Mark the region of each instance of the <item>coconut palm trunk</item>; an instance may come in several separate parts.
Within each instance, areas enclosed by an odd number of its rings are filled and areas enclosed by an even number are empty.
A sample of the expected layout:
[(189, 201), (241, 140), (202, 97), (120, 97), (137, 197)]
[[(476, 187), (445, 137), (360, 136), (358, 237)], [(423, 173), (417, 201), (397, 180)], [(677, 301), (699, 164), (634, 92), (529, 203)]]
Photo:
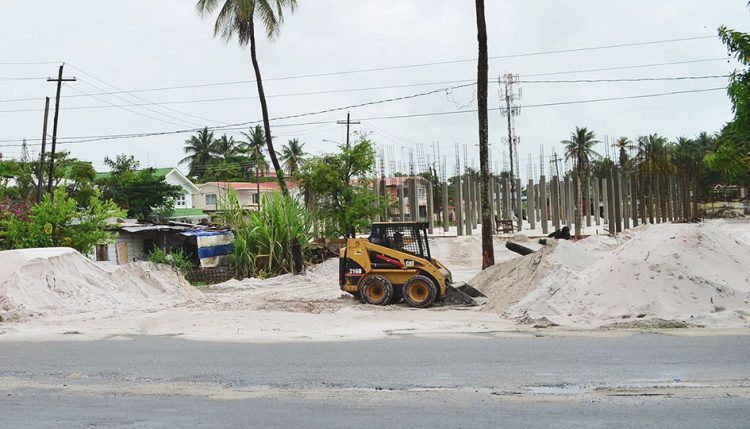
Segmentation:
[(487, 109), (488, 99), (488, 67), (487, 36), (484, 6), (484, 0), (476, 0), (476, 13), (478, 48), (478, 67), (477, 71), (478, 101), (479, 141), (481, 180), (482, 254), (482, 270), (494, 265), (493, 227), (491, 224), (492, 212), (493, 207), (490, 200), (490, 185), (488, 143), (488, 113)]
[(261, 73), (257, 57), (254, 18), (249, 19), (249, 29), (251, 57), (255, 76), (263, 120), (264, 130), (267, 147), (272, 164), (277, 176), (279, 186), (283, 195), (288, 196), (289, 192), (285, 182), (283, 170), (282, 170), (273, 146), (268, 109), (263, 85)]

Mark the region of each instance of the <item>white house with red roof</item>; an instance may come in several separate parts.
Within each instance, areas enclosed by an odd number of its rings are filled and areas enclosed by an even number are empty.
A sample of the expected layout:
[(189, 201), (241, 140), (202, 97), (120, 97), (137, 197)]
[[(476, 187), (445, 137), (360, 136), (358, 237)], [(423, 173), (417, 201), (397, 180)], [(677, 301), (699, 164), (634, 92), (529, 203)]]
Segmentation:
[[(200, 191), (193, 195), (192, 199), (194, 208), (202, 209), (206, 211), (215, 211), (219, 209), (220, 202), (229, 195), (230, 190), (235, 191), (241, 205), (248, 210), (257, 210), (263, 195), (268, 195), (279, 189), (279, 184), (275, 181), (257, 183), (253, 182), (209, 182), (196, 185)], [(298, 191), (298, 187), (297, 183), (290, 181), (286, 181), (287, 187), (293, 195)]]

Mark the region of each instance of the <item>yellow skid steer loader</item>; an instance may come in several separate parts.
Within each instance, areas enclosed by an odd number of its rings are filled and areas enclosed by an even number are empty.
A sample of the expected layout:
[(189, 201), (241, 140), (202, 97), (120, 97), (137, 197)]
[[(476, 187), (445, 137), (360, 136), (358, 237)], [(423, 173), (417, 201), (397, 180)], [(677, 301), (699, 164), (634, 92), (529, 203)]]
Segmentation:
[(454, 285), (450, 271), (430, 254), (426, 222), (373, 223), (369, 238), (348, 238), (344, 248), (340, 249), (339, 270), (339, 282), (341, 289), (357, 297), (363, 302), (375, 305), (385, 305), (403, 300), (412, 307), (423, 308), (437, 302), (446, 304), (472, 306), (478, 304), (476, 298), (485, 296), (467, 284)]

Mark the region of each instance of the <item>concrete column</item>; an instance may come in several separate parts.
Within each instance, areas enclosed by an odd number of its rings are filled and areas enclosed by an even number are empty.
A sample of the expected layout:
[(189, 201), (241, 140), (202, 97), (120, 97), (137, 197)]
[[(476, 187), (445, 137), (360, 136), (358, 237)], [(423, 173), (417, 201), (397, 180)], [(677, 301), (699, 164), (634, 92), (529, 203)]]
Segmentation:
[(496, 227), (496, 219), (497, 217), (495, 211), (496, 206), (494, 202), (495, 190), (495, 182), (491, 175), (490, 180), (488, 192), (489, 192), (490, 214), (491, 229), (492, 229), (493, 235)]
[(601, 188), (600, 183), (600, 179), (596, 176), (593, 180), (593, 199), (592, 203), (593, 207), (593, 214), (596, 227), (601, 224), (600, 205), (600, 190)]
[(492, 184), (493, 182), (493, 187), (495, 194), (495, 210), (496, 218), (503, 219), (502, 202), (502, 187), (501, 182), (497, 179), (493, 179)]
[(471, 185), (471, 180), (468, 174), (465, 175), (464, 192), (464, 206), (465, 228), (465, 233), (468, 235), (472, 235), (473, 231), (472, 222), (471, 193), (472, 186)]
[(462, 196), (462, 180), (461, 175), (456, 175), (454, 182), (454, 204), (456, 220), (457, 235), (460, 236), (464, 235)]
[(560, 229), (560, 225), (561, 221), (560, 216), (560, 193), (559, 180), (557, 176), (553, 176), (552, 180), (550, 183), (550, 196), (551, 210), (553, 229)]
[(517, 211), (516, 215), (518, 218), (517, 226), (518, 232), (522, 230), (523, 221), (522, 196), (521, 182), (520, 179), (516, 179), (515, 187), (516, 189), (516, 193)]
[(532, 179), (529, 178), (527, 188), (527, 218), (531, 229), (536, 229), (535, 209), (535, 205), (534, 200), (535, 196), (534, 189), (534, 184)]
[(428, 233), (433, 235), (433, 224), (434, 222), (433, 217), (434, 206), (433, 208), (434, 203), (433, 186), (431, 181), (427, 181), (427, 206), (428, 228)]
[(449, 206), (448, 183), (443, 181), (442, 186), (442, 202), (443, 200), (442, 206), (443, 228), (444, 233), (449, 231)]
[(544, 234), (548, 234), (548, 218), (547, 209), (548, 207), (547, 200), (546, 179), (544, 175), (540, 175), (539, 192), (540, 216), (542, 227), (542, 231)]
[(385, 206), (383, 210), (384, 221), (390, 221), (390, 215), (389, 211), (390, 201), (390, 189), (386, 186), (386, 182), (385, 177), (380, 177), (380, 194), (383, 200)]
[(481, 217), (480, 216), (480, 200), (481, 192), (479, 191), (478, 182), (474, 181), (472, 184), (472, 194), (473, 198), (472, 205), (472, 225), (473, 229), (477, 229), (477, 226), (480, 222)]
[(628, 173), (623, 173), (621, 177), (621, 181), (623, 192), (623, 229), (630, 229), (630, 216), (631, 210), (629, 206), (630, 199), (630, 182)]
[(568, 216), (569, 211), (567, 206), (568, 202), (569, 181), (569, 177), (564, 177), (561, 183), (562, 189), (560, 193), (561, 207), (561, 221), (563, 225), (570, 225), (570, 220)]
[(404, 183), (402, 182), (398, 184), (397, 191), (398, 198), (399, 204), (399, 219), (401, 222), (405, 221), (405, 212), (404, 189)]
[(613, 168), (610, 168), (607, 174), (607, 199), (609, 208), (608, 213), (608, 221), (609, 225), (608, 228), (611, 236), (615, 236), (617, 231), (616, 225), (615, 210), (615, 191), (614, 175)]
[(509, 178), (505, 178), (503, 182), (503, 206), (504, 208), (503, 213), (506, 220), (512, 219), (513, 215), (512, 214), (512, 206), (510, 186), (510, 182)]
[[(379, 179), (374, 179), (373, 182), (373, 192), (376, 196), (380, 195), (379, 183)], [(378, 214), (376, 214), (375, 219), (376, 223), (381, 221), (381, 216), (379, 212)]]
[(637, 178), (637, 174), (633, 173), (630, 178), (630, 190), (629, 188), (631, 203), (631, 216), (633, 224), (633, 227), (637, 227), (639, 223), (638, 199)]
[(663, 208), (662, 204), (662, 200), (660, 182), (660, 176), (655, 174), (654, 178), (653, 191), (654, 195), (655, 207), (655, 220), (657, 224), (662, 223), (663, 214), (662, 209)]
[(410, 221), (419, 221), (419, 200), (417, 192), (417, 178), (409, 178), (408, 181), (409, 195), (410, 217)]
[(603, 212), (604, 216), (603, 216), (605, 224), (609, 222), (609, 196), (608, 181), (606, 177), (601, 180), (601, 192), (603, 207)]
[(586, 215), (585, 216), (585, 223), (588, 228), (592, 225), (591, 219), (592, 211), (591, 186), (591, 177), (587, 176), (584, 182), (584, 207)]
[(614, 215), (615, 231), (618, 233), (622, 232), (622, 197), (621, 192), (622, 190), (620, 176), (620, 172), (618, 167), (613, 167), (613, 173), (612, 171), (613, 179), (612, 187), (613, 193), (613, 199)]

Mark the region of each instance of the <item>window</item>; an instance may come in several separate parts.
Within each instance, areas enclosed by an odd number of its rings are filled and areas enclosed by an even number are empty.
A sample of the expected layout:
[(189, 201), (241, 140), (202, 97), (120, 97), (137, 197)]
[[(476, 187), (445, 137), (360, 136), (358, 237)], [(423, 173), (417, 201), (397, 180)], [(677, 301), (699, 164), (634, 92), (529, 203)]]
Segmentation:
[(255, 205), (259, 204), (259, 194), (257, 193), (253, 193), (252, 196), (252, 204), (256, 204)]
[(418, 197), (421, 198), (426, 198), (426, 189), (422, 187), (421, 187), (419, 188), (418, 189)]
[(215, 194), (208, 194), (204, 197), (206, 197), (206, 205), (209, 206), (215, 206), (217, 203), (217, 195)]
[(180, 207), (185, 207), (186, 205), (186, 198), (184, 194), (182, 195), (181, 195), (175, 199), (175, 206)]

